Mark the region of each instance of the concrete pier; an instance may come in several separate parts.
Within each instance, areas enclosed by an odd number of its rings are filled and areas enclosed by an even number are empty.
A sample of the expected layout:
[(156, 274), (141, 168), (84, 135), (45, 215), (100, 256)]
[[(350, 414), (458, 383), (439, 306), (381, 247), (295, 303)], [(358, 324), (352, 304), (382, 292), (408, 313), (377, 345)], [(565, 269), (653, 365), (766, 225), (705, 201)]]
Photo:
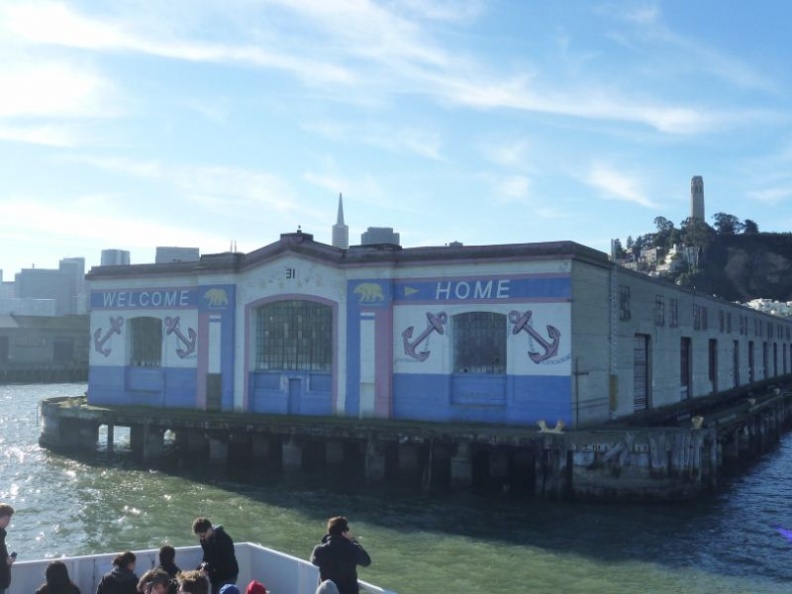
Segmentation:
[(472, 463), (470, 447), (469, 443), (462, 442), (456, 445), (456, 450), (450, 459), (450, 476), (452, 484), (463, 486), (469, 486), (472, 482)]
[(384, 446), (373, 440), (369, 440), (366, 444), (365, 449), (365, 476), (368, 481), (383, 481), (386, 475), (386, 458)]
[(291, 438), (282, 444), (282, 467), (285, 472), (297, 472), (302, 469), (303, 459), (303, 446), (297, 442), (294, 438)]
[[(41, 404), (41, 446), (89, 454), (97, 451), (98, 426), (108, 427), (108, 452), (112, 452), (116, 427), (130, 427), (131, 450), (140, 460), (153, 464), (161, 457), (175, 455), (221, 463), (266, 465), (272, 472), (313, 472), (328, 469), (370, 481), (407, 480), (418, 488), (483, 488), (537, 495), (550, 499), (567, 498), (597, 501), (671, 501), (688, 499), (717, 488), (719, 473), (736, 470), (777, 446), (782, 433), (792, 424), (792, 390), (780, 390), (752, 396), (700, 414), (667, 414), (663, 423), (614, 423), (586, 430), (566, 431), (562, 428), (489, 426), (419, 423), (376, 419), (292, 418), (285, 424), (282, 416), (218, 413), (195, 415), (190, 411), (147, 411), (139, 407), (104, 409), (89, 407), (80, 398), (47, 400)], [(176, 448), (165, 448), (164, 434), (168, 429), (176, 433)]]

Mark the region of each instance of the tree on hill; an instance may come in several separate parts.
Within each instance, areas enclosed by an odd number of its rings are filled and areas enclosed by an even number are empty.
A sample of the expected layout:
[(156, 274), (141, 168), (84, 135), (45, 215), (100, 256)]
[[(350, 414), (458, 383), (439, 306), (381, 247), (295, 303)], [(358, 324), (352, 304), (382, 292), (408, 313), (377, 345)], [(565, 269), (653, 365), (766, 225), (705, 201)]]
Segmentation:
[(744, 222), (744, 226), (743, 233), (746, 234), (759, 234), (759, 229), (757, 223), (750, 219), (746, 219)]
[(657, 216), (654, 221), (657, 231), (652, 239), (652, 244), (656, 247), (668, 250), (672, 245), (678, 241), (678, 233), (674, 226), (673, 222), (661, 216)]
[(719, 235), (735, 235), (741, 232), (745, 228), (745, 224), (737, 217), (733, 215), (721, 212), (717, 212), (712, 217), (715, 222), (714, 227)]
[(715, 232), (708, 224), (697, 218), (688, 217), (680, 224), (680, 239), (683, 244), (687, 246), (698, 246), (702, 248), (707, 248), (714, 238)]

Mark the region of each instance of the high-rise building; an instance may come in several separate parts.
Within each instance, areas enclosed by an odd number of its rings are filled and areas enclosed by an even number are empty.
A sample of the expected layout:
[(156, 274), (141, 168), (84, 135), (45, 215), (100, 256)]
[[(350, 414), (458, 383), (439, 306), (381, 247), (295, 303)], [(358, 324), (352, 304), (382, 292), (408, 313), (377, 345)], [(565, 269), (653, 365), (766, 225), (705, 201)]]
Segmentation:
[(387, 244), (400, 245), (400, 238), (399, 233), (394, 233), (393, 228), (387, 227), (369, 227), (361, 236), (361, 245)]
[(188, 262), (200, 261), (200, 252), (199, 248), (183, 247), (162, 247), (158, 246), (156, 249), (155, 263)]
[(342, 249), (348, 249), (349, 245), (348, 228), (344, 221), (342, 198), (342, 194), (339, 192), (338, 207), (338, 211), (336, 224), (332, 227), (332, 245), (337, 248)]
[(106, 249), (101, 251), (101, 266), (126, 265), (130, 265), (130, 252), (126, 250), (114, 249)]
[(85, 260), (81, 257), (76, 258), (65, 258), (60, 260), (58, 269), (23, 269), (15, 275), (14, 291), (15, 297), (25, 300), (55, 300), (55, 315), (85, 314), (87, 310), (86, 303), (85, 278)]
[(691, 180), (690, 214), (691, 219), (697, 219), (702, 222), (706, 222), (705, 217), (703, 182), (703, 176), (693, 176)]

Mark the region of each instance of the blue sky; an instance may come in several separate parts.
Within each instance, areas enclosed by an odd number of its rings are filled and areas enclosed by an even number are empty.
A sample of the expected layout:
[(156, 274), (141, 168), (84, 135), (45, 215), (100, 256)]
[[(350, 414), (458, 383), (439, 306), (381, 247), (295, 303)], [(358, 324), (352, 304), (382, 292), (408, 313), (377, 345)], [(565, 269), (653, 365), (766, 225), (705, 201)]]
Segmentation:
[(202, 253), (255, 250), (300, 227), (329, 244), (340, 191), (353, 245), (368, 226), (393, 226), (406, 247), (462, 242), (467, 245), (573, 240), (607, 252), (610, 239), (649, 232), (657, 215), (678, 224), (689, 215), (690, 176), (703, 175), (707, 218), (720, 211), (756, 221), (761, 231), (788, 231), (792, 225), (792, 123), (790, 74), (792, 5), (782, 0), (751, 3), (711, 1), (631, 2), (496, 0), (204, 0), (61, 2), (0, 0), (0, 265), (7, 281), (22, 267), (54, 268), (61, 257), (85, 256), (88, 267), (98, 264), (102, 248), (129, 249), (133, 263), (153, 262), (155, 245), (199, 247)]

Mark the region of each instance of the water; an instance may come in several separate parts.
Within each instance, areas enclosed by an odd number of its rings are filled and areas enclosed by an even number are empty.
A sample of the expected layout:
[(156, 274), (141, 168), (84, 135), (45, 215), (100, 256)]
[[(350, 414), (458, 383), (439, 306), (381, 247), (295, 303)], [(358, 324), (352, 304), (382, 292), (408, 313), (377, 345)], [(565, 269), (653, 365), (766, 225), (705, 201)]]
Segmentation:
[(315, 478), (258, 477), (255, 482), (232, 480), (215, 468), (191, 468), (175, 473), (139, 469), (119, 461), (109, 465), (72, 460), (38, 448), (37, 402), (46, 397), (79, 395), (85, 391), (85, 384), (0, 386), (0, 501), (8, 501), (17, 511), (9, 528), (8, 545), (24, 559), (157, 547), (166, 542), (179, 546), (197, 543), (190, 530), (193, 518), (202, 514), (223, 525), (237, 541), (254, 541), (305, 558), (322, 534), (326, 517), (340, 513), (349, 516), (354, 532), (373, 557), (372, 567), (360, 570), (361, 578), (405, 594), (464, 592), (468, 594), (525, 593), (615, 594), (654, 593), (792, 593), (792, 544), (775, 526), (792, 527), (792, 433), (775, 451), (741, 477), (725, 484), (717, 496), (687, 505), (601, 505), (557, 504), (507, 496), (431, 495), (345, 483), (326, 488)]

